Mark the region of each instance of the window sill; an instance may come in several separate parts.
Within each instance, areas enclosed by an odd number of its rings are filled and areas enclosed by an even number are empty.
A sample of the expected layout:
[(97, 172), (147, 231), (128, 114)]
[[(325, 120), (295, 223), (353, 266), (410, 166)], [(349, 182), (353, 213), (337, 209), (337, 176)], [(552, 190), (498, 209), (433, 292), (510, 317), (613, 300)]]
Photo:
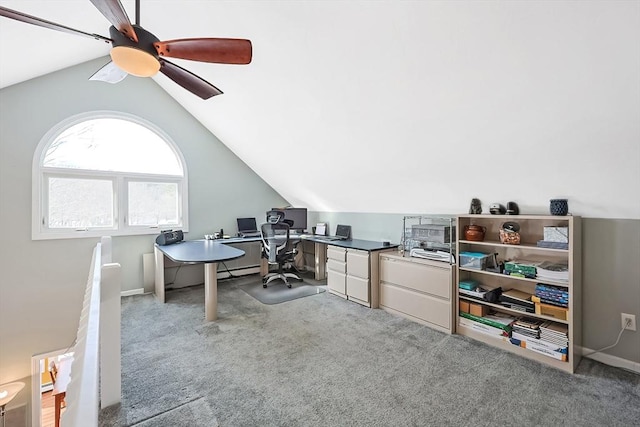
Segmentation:
[(91, 238), (99, 238), (105, 236), (110, 236), (114, 237), (121, 236), (154, 235), (159, 234), (161, 230), (174, 229), (179, 229), (186, 233), (188, 232), (188, 228), (177, 226), (164, 226), (166, 227), (133, 228), (125, 230), (103, 229), (92, 229), (84, 231), (68, 230), (70, 231), (47, 231), (49, 232), (40, 231), (32, 233), (32, 241), (43, 240), (70, 239)]

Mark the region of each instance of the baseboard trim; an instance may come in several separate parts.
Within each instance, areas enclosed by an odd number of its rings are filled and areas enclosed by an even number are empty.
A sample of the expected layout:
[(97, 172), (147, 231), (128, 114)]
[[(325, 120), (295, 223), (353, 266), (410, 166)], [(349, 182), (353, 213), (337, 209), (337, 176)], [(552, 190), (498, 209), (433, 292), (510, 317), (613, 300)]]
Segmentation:
[(259, 265), (254, 267), (244, 267), (239, 269), (227, 271), (217, 271), (217, 279), (223, 279), (228, 278), (234, 276), (234, 277), (260, 273), (260, 269)]
[(139, 295), (144, 293), (144, 288), (140, 288), (136, 289), (129, 290), (123, 291), (121, 291), (121, 297), (123, 297), (135, 295)]
[[(594, 353), (584, 357), (603, 363), (610, 366), (621, 368), (632, 371), (636, 373), (640, 374), (640, 363), (632, 361), (615, 356), (604, 353)], [(581, 350), (581, 354), (589, 353), (594, 350), (582, 347)]]

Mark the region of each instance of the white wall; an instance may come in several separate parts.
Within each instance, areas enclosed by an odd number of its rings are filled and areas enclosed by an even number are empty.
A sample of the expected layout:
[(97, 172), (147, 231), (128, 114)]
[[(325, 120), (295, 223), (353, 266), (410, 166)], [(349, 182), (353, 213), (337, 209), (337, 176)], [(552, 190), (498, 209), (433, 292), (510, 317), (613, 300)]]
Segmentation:
[[(3, 226), (3, 244), (0, 251), (0, 384), (30, 375), (30, 359), (33, 354), (66, 348), (72, 344), (76, 331), (92, 250), (98, 238), (31, 241), (31, 165), (35, 149), (43, 135), (52, 127), (68, 117), (85, 111), (102, 110), (119, 110), (139, 116), (155, 124), (169, 134), (184, 156), (189, 173), (190, 231), (186, 238), (198, 238), (221, 228), (236, 232), (235, 218), (242, 216), (262, 217), (269, 207), (287, 204), (282, 198), (151, 80), (129, 77), (116, 86), (100, 82), (91, 82), (86, 79), (108, 59), (103, 58), (0, 90), (0, 222)], [(152, 252), (155, 235), (119, 237), (113, 238), (113, 261), (122, 264), (123, 291), (143, 287), (142, 254)]]
[[(640, 1), (472, 1), (235, 2), (225, 13), (232, 19), (246, 8), (245, 20), (224, 25), (241, 29), (254, 41), (254, 62), (246, 68), (221, 68), (214, 71), (222, 81), (236, 75), (228, 87), (232, 94), (204, 111), (186, 96), (180, 101), (292, 204), (323, 212), (450, 213), (466, 212), (473, 196), (485, 203), (516, 201), (525, 213), (547, 213), (550, 198), (567, 197), (572, 213), (594, 218), (640, 218), (640, 29)], [(294, 157), (307, 159), (304, 182), (293, 181), (275, 169), (247, 142), (259, 140)], [(173, 94), (179, 95), (179, 89), (159, 80)], [(324, 163), (338, 159), (344, 163), (338, 167)], [(198, 6), (194, 4), (182, 13), (194, 13)]]

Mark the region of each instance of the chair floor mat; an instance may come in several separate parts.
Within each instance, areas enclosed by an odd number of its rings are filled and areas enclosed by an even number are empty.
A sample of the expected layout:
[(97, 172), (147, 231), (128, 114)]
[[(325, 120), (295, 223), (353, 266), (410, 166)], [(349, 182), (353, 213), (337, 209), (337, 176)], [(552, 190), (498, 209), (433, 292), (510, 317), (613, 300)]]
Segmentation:
[(293, 287), (289, 288), (280, 280), (276, 280), (270, 283), (267, 288), (263, 288), (262, 281), (260, 280), (257, 282), (239, 286), (240, 289), (257, 300), (264, 304), (272, 305), (281, 303), (304, 297), (315, 295), (325, 292), (325, 286), (317, 286), (306, 283), (293, 280), (289, 282)]

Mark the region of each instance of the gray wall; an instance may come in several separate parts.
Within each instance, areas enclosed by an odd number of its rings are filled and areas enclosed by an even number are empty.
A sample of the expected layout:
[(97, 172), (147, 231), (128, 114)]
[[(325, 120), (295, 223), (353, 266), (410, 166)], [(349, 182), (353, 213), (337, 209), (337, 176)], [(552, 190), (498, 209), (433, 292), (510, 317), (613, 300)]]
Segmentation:
[[(87, 111), (102, 110), (122, 111), (142, 117), (160, 127), (175, 141), (185, 158), (189, 175), (190, 232), (186, 238), (199, 238), (220, 228), (236, 232), (235, 218), (239, 216), (263, 217), (266, 210), (272, 206), (286, 205), (288, 203), (150, 79), (128, 77), (117, 85), (87, 81), (89, 76), (108, 61), (103, 58), (0, 90), (0, 222), (3, 226), (3, 243), (0, 247), (0, 383), (30, 376), (30, 359), (32, 355), (65, 348), (72, 344), (76, 331), (92, 250), (98, 238), (31, 241), (31, 171), (34, 152), (43, 135), (53, 126), (70, 116)], [(119, 237), (113, 238), (113, 259), (122, 265), (123, 290), (142, 288), (142, 254), (152, 252), (154, 235)]]
[[(583, 298), (583, 348), (594, 350), (613, 344), (621, 328), (620, 313), (634, 314), (640, 322), (640, 220), (622, 219), (583, 218), (582, 230)], [(315, 212), (310, 215), (310, 226), (318, 222), (328, 222), (332, 235), (338, 223), (351, 224), (353, 237), (380, 241), (384, 239), (398, 244), (401, 239), (403, 214), (353, 213), (339, 213)], [(604, 353), (640, 364), (640, 330), (634, 332), (626, 331), (622, 334), (619, 344)]]

